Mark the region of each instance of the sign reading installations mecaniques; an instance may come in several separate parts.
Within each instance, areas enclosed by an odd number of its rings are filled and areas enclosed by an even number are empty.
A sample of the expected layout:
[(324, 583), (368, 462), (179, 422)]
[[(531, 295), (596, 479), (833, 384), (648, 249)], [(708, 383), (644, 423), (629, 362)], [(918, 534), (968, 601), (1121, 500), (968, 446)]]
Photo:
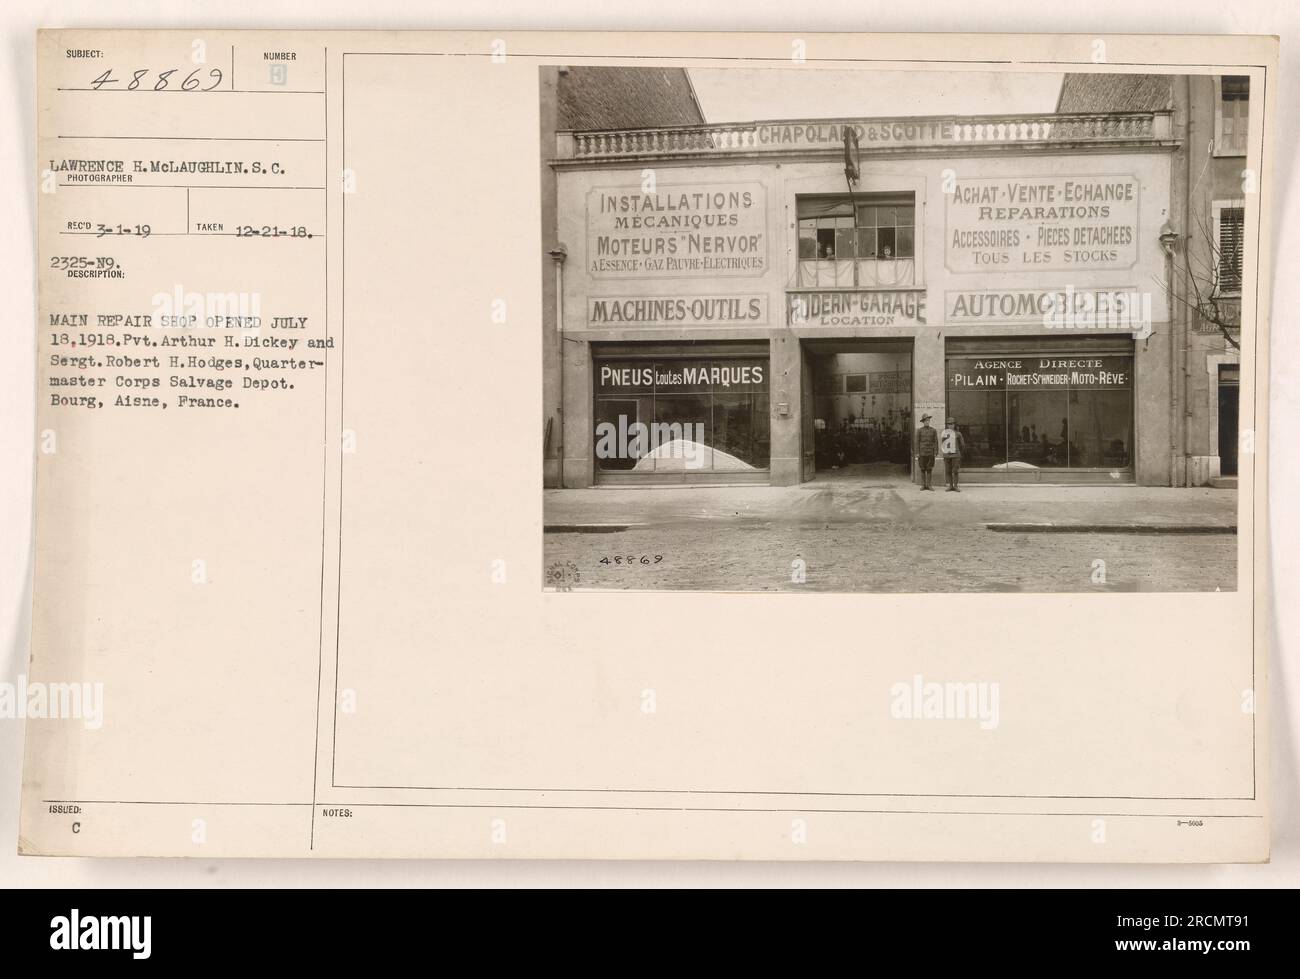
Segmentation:
[(626, 187), (594, 187), (587, 195), (587, 266), (593, 278), (657, 278), (761, 275), (767, 268), (768, 240), (765, 195), (762, 184), (758, 182), (659, 185), (652, 193)]
[(953, 192), (946, 196), (945, 259), (948, 270), (961, 273), (1071, 269), (1102, 270), (1129, 269), (1137, 262), (1140, 181), (1132, 174), (1103, 174), (1088, 176), (1019, 176), (959, 179)]

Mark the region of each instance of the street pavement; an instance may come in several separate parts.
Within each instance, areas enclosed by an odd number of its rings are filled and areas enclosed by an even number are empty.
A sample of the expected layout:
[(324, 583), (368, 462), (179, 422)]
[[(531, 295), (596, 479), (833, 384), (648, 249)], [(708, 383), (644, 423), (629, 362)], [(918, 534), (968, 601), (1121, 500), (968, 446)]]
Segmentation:
[(998, 532), (988, 524), (1041, 524), (1219, 531), (1236, 526), (1236, 489), (962, 484), (962, 493), (946, 493), (942, 483), (928, 493), (901, 477), (868, 475), (862, 478), (826, 477), (794, 487), (679, 487), (546, 490), (544, 551), (549, 581), (561, 588), (587, 589), (892, 592), (999, 591), (1025, 592), (1234, 590), (1236, 586), (1237, 535), (1230, 532)]

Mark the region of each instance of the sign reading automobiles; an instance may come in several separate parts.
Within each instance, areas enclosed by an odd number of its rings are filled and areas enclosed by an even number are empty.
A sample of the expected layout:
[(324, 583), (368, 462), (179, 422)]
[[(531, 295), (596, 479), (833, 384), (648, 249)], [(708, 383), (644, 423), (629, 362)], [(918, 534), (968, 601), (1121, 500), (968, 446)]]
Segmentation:
[(587, 195), (587, 260), (590, 274), (595, 278), (706, 277), (760, 275), (766, 270), (768, 248), (764, 189), (758, 182), (716, 184), (660, 185), (652, 193), (626, 188), (593, 188)]
[(952, 193), (946, 196), (946, 264), (949, 271), (961, 273), (1075, 269), (1084, 270), (1129, 269), (1137, 262), (1140, 183), (1136, 175), (1104, 174), (1091, 176), (959, 178)]

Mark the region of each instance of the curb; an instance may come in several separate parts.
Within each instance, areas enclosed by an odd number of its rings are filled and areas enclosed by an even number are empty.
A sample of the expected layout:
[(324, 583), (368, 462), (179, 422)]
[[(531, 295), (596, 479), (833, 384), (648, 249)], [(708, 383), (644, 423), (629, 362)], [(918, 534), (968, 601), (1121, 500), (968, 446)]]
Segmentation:
[(576, 524), (552, 524), (544, 525), (543, 530), (544, 534), (563, 533), (615, 533), (647, 526), (643, 524), (616, 524), (590, 523)]
[(1237, 534), (1237, 525), (1199, 524), (1068, 524), (1047, 522), (1043, 523), (989, 523), (985, 525), (987, 529), (997, 532), (1014, 533), (1092, 533), (1148, 535), (1180, 535)]

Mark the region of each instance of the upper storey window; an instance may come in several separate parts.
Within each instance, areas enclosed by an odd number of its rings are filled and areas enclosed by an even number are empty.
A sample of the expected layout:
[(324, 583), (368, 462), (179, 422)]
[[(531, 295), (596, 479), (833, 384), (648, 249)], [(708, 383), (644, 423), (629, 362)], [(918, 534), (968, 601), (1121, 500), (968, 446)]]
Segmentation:
[(1221, 156), (1245, 155), (1247, 146), (1249, 101), (1249, 76), (1222, 76), (1219, 80), (1219, 97), (1216, 107), (1216, 125), (1215, 154)]
[(846, 196), (802, 196), (797, 199), (799, 238), (798, 286), (803, 287), (865, 288), (910, 286), (915, 284), (916, 232), (915, 198), (913, 194), (891, 195), (856, 194), (852, 199)]

